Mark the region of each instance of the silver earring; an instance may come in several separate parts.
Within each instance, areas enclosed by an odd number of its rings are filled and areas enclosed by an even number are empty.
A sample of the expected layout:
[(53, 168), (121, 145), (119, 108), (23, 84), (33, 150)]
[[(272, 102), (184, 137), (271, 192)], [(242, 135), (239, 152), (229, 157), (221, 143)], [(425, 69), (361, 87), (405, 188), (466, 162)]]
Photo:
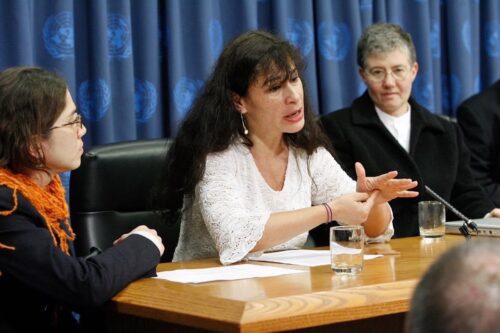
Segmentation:
[(242, 124), (245, 136), (246, 134), (247, 136), (249, 132), (245, 124), (244, 117), (243, 119), (243, 115), (244, 114), (240, 113)]

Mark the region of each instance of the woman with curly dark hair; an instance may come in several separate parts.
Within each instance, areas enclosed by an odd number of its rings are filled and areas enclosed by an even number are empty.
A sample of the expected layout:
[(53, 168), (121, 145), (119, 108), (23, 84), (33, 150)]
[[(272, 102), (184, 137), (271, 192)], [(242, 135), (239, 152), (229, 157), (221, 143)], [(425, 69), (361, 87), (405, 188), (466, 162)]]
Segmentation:
[(165, 200), (173, 211), (183, 206), (180, 239), (174, 255), (174, 261), (218, 256), (223, 265), (239, 261), (253, 252), (301, 247), (305, 243), (308, 230), (328, 221), (335, 220), (345, 224), (363, 224), (368, 237), (387, 239), (392, 235), (390, 206), (386, 202), (396, 197), (415, 196), (415, 192), (407, 191), (416, 184), (408, 179), (395, 179), (396, 171), (377, 177), (365, 177), (363, 167), (359, 165), (358, 183), (348, 177), (330, 154), (328, 139), (317, 124), (301, 79), (303, 62), (297, 50), (286, 41), (266, 32), (253, 31), (242, 34), (226, 46), (217, 62), (213, 72), (180, 128), (173, 146), (169, 151), (166, 161), (166, 181), (163, 187)]

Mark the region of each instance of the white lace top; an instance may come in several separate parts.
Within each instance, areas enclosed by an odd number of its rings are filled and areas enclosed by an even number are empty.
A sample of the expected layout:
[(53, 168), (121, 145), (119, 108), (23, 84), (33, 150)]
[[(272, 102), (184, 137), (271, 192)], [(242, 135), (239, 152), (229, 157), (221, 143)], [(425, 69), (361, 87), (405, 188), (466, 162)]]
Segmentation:
[[(272, 212), (294, 210), (328, 202), (343, 194), (355, 192), (356, 184), (341, 168), (327, 150), (320, 148), (308, 158), (307, 154), (302, 150), (290, 148), (284, 185), (281, 191), (271, 189), (260, 173), (248, 148), (240, 143), (235, 143), (223, 152), (207, 155), (204, 177), (196, 186), (194, 196), (185, 196), (179, 241), (172, 261), (182, 261), (202, 258), (219, 257), (222, 264), (230, 264), (246, 258), (262, 236), (266, 224)], [(308, 233), (306, 232), (266, 251), (301, 248), (307, 240)], [(385, 240), (391, 237), (393, 233), (392, 227), (379, 239)]]

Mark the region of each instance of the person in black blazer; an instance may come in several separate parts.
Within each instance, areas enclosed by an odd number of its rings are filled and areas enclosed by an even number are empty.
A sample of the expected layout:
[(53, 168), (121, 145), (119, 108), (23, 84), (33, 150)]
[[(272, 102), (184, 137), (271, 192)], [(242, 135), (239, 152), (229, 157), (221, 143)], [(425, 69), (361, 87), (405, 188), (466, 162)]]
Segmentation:
[(419, 197), (393, 200), (390, 204), (393, 210), (394, 218), (395, 237), (403, 237), (419, 235), (418, 220), (418, 202), (424, 200), (433, 200), (425, 192), (424, 185), (428, 186), (471, 218), (484, 217), (487, 213), (500, 217), (500, 210), (495, 208), (478, 184), (473, 179), (469, 165), (469, 154), (460, 131), (455, 123), (433, 114), (417, 103), (411, 96), (412, 84), (418, 72), (415, 49), (410, 35), (397, 25), (381, 23), (366, 28), (358, 44), (358, 56), (359, 72), (367, 86), (367, 91), (353, 102), (352, 106), (323, 116), (321, 121), (333, 144), (337, 158), (351, 177), (355, 174), (354, 163), (361, 162), (365, 167), (367, 175), (384, 173), (389, 170), (397, 170), (400, 178), (410, 178), (418, 181)]
[(485, 190), (487, 194), (496, 206), (500, 206), (500, 80), (482, 92), (473, 96), (466, 100), (458, 107), (457, 114), (458, 123), (464, 133), (465, 141), (471, 153), (471, 166), (473, 174), (478, 182)]
[[(71, 243), (75, 236), (69, 223), (69, 214), (59, 173), (78, 168), (83, 150), (82, 138), (86, 131), (64, 80), (57, 75), (39, 68), (15, 67), (0, 72), (0, 332), (80, 332), (84, 327), (93, 332), (104, 330), (107, 323), (98, 315), (97, 309), (129, 283), (141, 277), (153, 276), (164, 247), (155, 230), (140, 226), (116, 240), (115, 245), (100, 254), (86, 258), (78, 258), (71, 255)], [(79, 318), (73, 311), (86, 314), (93, 313), (91, 322), (85, 314)]]

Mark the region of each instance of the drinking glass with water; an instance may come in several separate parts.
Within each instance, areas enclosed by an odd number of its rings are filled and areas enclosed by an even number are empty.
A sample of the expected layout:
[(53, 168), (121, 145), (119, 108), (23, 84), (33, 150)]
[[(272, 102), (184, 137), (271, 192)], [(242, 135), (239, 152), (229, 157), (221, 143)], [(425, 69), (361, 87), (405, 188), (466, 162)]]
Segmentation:
[(351, 226), (338, 226), (330, 228), (330, 243), (331, 265), (332, 269), (336, 274), (347, 275), (354, 275), (360, 273), (363, 268), (363, 257), (365, 238), (363, 226), (357, 225), (353, 225)]
[(426, 238), (435, 238), (442, 237), (445, 233), (445, 208), (443, 204), (437, 201), (421, 201), (418, 205), (418, 213), (419, 229), (420, 235)]

